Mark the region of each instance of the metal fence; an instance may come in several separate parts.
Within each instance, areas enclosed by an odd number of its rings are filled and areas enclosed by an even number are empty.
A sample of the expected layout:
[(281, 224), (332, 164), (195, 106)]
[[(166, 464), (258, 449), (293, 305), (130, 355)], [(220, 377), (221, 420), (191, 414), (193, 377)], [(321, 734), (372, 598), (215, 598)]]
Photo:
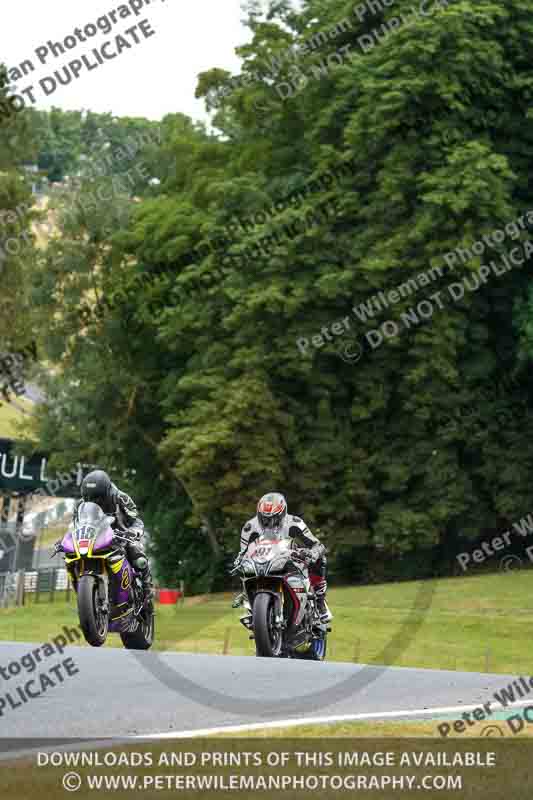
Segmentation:
[(9, 572), (2, 572), (0, 575), (0, 607), (5, 608), (11, 605), (15, 605), (16, 591), (18, 583), (17, 573)]
[(62, 568), (47, 568), (49, 569), (0, 573), (0, 607), (5, 608), (9, 606), (18, 606), (26, 604), (31, 598), (32, 602), (37, 603), (45, 601), (54, 602), (58, 599), (69, 601), (71, 588), (66, 569)]

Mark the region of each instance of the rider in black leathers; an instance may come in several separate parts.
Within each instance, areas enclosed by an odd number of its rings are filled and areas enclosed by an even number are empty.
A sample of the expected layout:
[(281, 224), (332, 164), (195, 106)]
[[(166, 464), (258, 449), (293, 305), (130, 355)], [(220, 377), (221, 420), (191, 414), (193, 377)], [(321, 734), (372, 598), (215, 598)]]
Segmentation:
[(149, 611), (153, 611), (153, 601), (154, 589), (148, 560), (145, 553), (142, 540), (144, 535), (144, 523), (140, 517), (135, 503), (129, 495), (119, 490), (117, 486), (112, 483), (107, 473), (101, 470), (95, 470), (88, 474), (81, 483), (81, 498), (74, 508), (73, 519), (76, 524), (78, 509), (82, 502), (95, 502), (106, 514), (115, 515), (116, 521), (113, 526), (122, 532), (128, 539), (125, 545), (126, 556), (140, 577), (143, 585), (145, 604)]

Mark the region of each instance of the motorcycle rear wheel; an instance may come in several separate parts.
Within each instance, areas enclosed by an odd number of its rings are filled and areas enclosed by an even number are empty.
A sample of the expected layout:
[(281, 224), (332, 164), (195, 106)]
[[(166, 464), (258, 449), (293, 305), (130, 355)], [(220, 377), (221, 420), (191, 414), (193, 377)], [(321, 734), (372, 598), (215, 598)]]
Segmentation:
[(274, 598), (271, 594), (265, 592), (261, 592), (256, 595), (253, 606), (253, 628), (256, 645), (256, 655), (260, 657), (280, 657), (283, 643), (283, 639), (281, 630), (275, 627), (276, 605)]
[(152, 613), (145, 618), (144, 613), (139, 619), (137, 628), (133, 631), (129, 631), (120, 633), (121, 640), (126, 649), (143, 650), (149, 650), (153, 643), (155, 631), (154, 614)]
[(312, 660), (319, 661), (324, 661), (326, 657), (327, 649), (327, 637), (322, 638), (314, 638), (312, 642), (311, 651), (311, 656)]
[(301, 660), (324, 661), (326, 657), (327, 649), (327, 637), (322, 638), (316, 637), (311, 640), (311, 645), (308, 651), (300, 652), (294, 652), (292, 656), (293, 658)]
[(77, 593), (77, 600), (80, 625), (86, 640), (91, 646), (98, 647), (102, 646), (107, 639), (109, 618), (107, 613), (102, 613), (98, 611), (98, 586), (96, 576), (88, 574), (82, 576), (78, 582)]

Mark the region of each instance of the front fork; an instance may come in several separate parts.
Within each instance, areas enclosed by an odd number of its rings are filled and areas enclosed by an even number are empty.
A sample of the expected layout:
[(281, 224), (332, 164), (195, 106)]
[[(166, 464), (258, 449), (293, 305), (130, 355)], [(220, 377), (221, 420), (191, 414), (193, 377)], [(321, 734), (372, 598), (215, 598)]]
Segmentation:
[[(239, 619), (242, 625), (249, 630), (251, 630), (253, 625), (253, 611), (246, 588), (244, 584), (243, 589), (244, 600), (242, 605), (247, 612)], [(284, 608), (284, 600), (283, 583), (280, 581), (278, 590), (279, 594), (279, 603), (275, 604), (277, 605), (276, 614), (274, 622), (277, 629), (284, 630), (287, 626), (284, 620), (283, 610)], [(275, 593), (269, 590), (271, 594)], [(276, 597), (278, 597), (278, 593), (276, 593)]]
[(279, 604), (276, 610), (275, 624), (276, 628), (282, 630), (287, 627), (284, 621), (284, 598), (283, 583), (280, 581), (278, 589), (279, 595)]
[(109, 604), (109, 580), (106, 572), (104, 575), (97, 575), (97, 586), (99, 609), (102, 613), (109, 614), (110, 607)]
[(83, 562), (78, 561), (73, 564), (68, 565), (66, 568), (75, 592), (77, 593), (79, 581), (85, 574), (91, 574), (97, 579), (97, 594), (98, 610), (102, 613), (109, 613), (109, 577), (105, 565), (102, 573), (92, 570), (91, 568), (87, 569), (87, 565)]

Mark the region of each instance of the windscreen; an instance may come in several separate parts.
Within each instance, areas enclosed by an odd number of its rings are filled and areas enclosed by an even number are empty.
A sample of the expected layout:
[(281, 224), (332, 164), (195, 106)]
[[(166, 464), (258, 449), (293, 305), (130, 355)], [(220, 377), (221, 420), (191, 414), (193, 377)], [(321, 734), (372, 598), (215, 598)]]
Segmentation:
[(84, 502), (79, 507), (77, 516), (78, 520), (78, 525), (93, 525), (95, 526), (105, 518), (105, 515), (101, 508), (96, 504), (91, 502)]
[(110, 524), (112, 518), (105, 515), (101, 508), (97, 504), (90, 502), (84, 502), (79, 506), (75, 531), (76, 539), (94, 538), (106, 527)]

